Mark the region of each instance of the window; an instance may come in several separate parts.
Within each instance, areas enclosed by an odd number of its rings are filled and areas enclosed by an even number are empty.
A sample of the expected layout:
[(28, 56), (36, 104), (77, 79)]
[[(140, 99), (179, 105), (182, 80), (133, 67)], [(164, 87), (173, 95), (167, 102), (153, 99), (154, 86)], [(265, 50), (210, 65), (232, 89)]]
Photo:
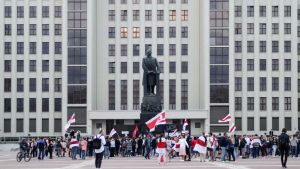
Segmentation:
[(109, 44), (108, 49), (109, 56), (115, 56), (115, 44)]
[(60, 6), (55, 6), (54, 14), (56, 15), (54, 15), (55, 17), (56, 18), (61, 18), (62, 16), (62, 7)]
[(54, 105), (54, 111), (57, 112), (61, 112), (62, 110), (62, 99), (60, 98), (55, 98)]
[(157, 38), (164, 38), (164, 28), (162, 27), (157, 27)]
[(36, 54), (36, 42), (30, 42), (29, 45), (29, 54)]
[(169, 0), (169, 4), (176, 4), (176, 0)]
[(171, 110), (175, 110), (176, 108), (176, 80), (170, 79), (169, 82), (169, 109)]
[(176, 38), (176, 27), (169, 27), (169, 38)]
[(291, 91), (291, 77), (285, 77), (284, 80), (284, 90), (287, 91)]
[(188, 21), (188, 10), (182, 10), (181, 13), (181, 21)]
[(267, 28), (266, 23), (260, 23), (259, 26), (260, 34), (266, 34), (266, 26)]
[(122, 44), (121, 47), (121, 56), (127, 56), (127, 44)]
[(291, 59), (284, 59), (284, 70), (287, 71), (291, 71)]
[(22, 60), (17, 60), (17, 72), (24, 72), (24, 61)]
[(267, 101), (266, 97), (260, 97), (260, 110), (262, 111), (266, 111), (267, 109)]
[(9, 98), (4, 98), (4, 112), (11, 112), (11, 99)]
[(254, 41), (247, 41), (247, 52), (250, 53), (254, 53)]
[(152, 27), (145, 27), (145, 38), (152, 38)]
[(140, 2), (140, 0), (132, 0), (132, 3), (135, 4), (139, 4)]
[(17, 18), (24, 18), (24, 7), (22, 6), (17, 6)]
[(24, 110), (24, 99), (22, 98), (17, 98), (17, 112), (23, 112)]
[(291, 17), (291, 6), (284, 6), (284, 17)]
[(289, 131), (293, 130), (292, 129), (292, 122), (291, 117), (285, 117), (285, 128)]
[(42, 24), (42, 35), (49, 35), (49, 24)]
[(42, 98), (42, 112), (49, 112), (49, 98)]
[(29, 112), (36, 112), (36, 98), (30, 98), (29, 101)]
[(42, 78), (42, 91), (45, 92), (49, 92), (49, 78)]
[(49, 119), (42, 119), (42, 132), (49, 132)]
[(115, 4), (115, 0), (109, 0), (109, 4)]
[(4, 63), (4, 72), (11, 72), (11, 60), (5, 60)]
[(170, 62), (169, 65), (169, 73), (176, 73), (176, 62)]
[(55, 24), (54, 29), (55, 35), (62, 35), (62, 25), (60, 24)]
[(238, 110), (242, 110), (242, 97), (235, 97), (235, 110), (240, 111)]
[(57, 54), (62, 54), (62, 42), (55, 42), (55, 49), (54, 53)]
[(115, 62), (109, 62), (109, 73), (115, 73)]
[(140, 27), (133, 27), (133, 38), (139, 38), (140, 36)]
[(279, 97), (272, 97), (272, 110), (279, 110)]
[(181, 38), (188, 38), (188, 27), (186, 26), (182, 26), (181, 29)]
[(152, 21), (152, 10), (145, 10), (145, 20), (148, 21)]
[(181, 62), (181, 73), (188, 73), (188, 62)]
[(242, 78), (240, 77), (235, 77), (235, 91), (242, 91)]
[(181, 44), (181, 55), (183, 56), (187, 56), (188, 54), (188, 44)]
[(267, 89), (267, 78), (265, 77), (260, 77), (260, 91), (266, 91)]
[(62, 61), (60, 60), (55, 60), (55, 61), (54, 65), (55, 63), (54, 68), (55, 72), (61, 72), (62, 70)]
[(5, 18), (11, 18), (11, 6), (5, 6), (4, 10), (4, 14)]
[(247, 70), (250, 71), (254, 71), (254, 59), (247, 59)]
[(284, 100), (284, 110), (291, 110), (291, 97), (285, 97)]
[(127, 73), (127, 62), (121, 62), (121, 73)]
[(42, 71), (45, 72), (49, 72), (49, 60), (43, 60), (42, 63)]
[(34, 119), (30, 118), (29, 121), (29, 132), (36, 132), (36, 119)]
[(171, 56), (175, 56), (176, 54), (176, 44), (169, 44), (169, 55)]
[(17, 35), (24, 35), (24, 24), (17, 24)]
[(254, 131), (254, 117), (248, 117), (247, 120), (247, 130), (250, 131)]
[(23, 92), (24, 90), (24, 79), (22, 78), (17, 78), (17, 92)]
[(140, 54), (140, 45), (138, 44), (133, 44), (133, 56), (139, 56)]
[(139, 84), (139, 80), (133, 80), (133, 110), (139, 110), (140, 108), (139, 99), (140, 97), (139, 98), (140, 93), (139, 90), (140, 86)]
[(285, 23), (284, 26), (284, 34), (291, 34), (291, 23)]
[(235, 71), (241, 71), (242, 69), (242, 60), (240, 59), (235, 59)]
[(127, 110), (127, 80), (121, 80), (121, 110)]
[(251, 110), (249, 111), (254, 110), (254, 97), (247, 97), (247, 109), (248, 111)]
[(159, 56), (163, 56), (164, 54), (164, 44), (157, 44), (157, 55)]
[(133, 62), (133, 73), (139, 73), (140, 66), (139, 62)]
[(260, 117), (260, 131), (267, 131), (267, 118), (265, 117)]
[(272, 34), (279, 34), (279, 24), (277, 23), (272, 23)]
[(266, 6), (260, 6), (259, 9), (259, 13), (260, 17), (266, 17)]
[(115, 27), (109, 27), (109, 38), (115, 38)]
[(152, 0), (145, 0), (145, 4), (152, 4)]
[(121, 10), (121, 21), (127, 21), (127, 10)]
[(11, 31), (12, 27), (11, 29), (11, 24), (5, 24), (4, 28), (5, 26), (5, 34), (6, 36), (11, 35)]
[(29, 91), (31, 92), (35, 92), (36, 90), (36, 78), (30, 78), (29, 81)]
[(254, 77), (248, 77), (247, 80), (247, 91), (254, 91)]
[(42, 42), (42, 54), (49, 54), (49, 42)]
[(115, 21), (115, 10), (109, 10), (108, 13), (109, 17), (108, 15), (108, 20), (111, 21)]
[(277, 41), (272, 41), (272, 52), (274, 53), (278, 53), (279, 51), (279, 42)]
[(61, 92), (62, 90), (62, 79), (60, 78), (55, 78), (54, 81), (54, 91), (57, 92)]
[(49, 6), (42, 6), (42, 17), (44, 18), (48, 18), (49, 16)]
[(277, 59), (272, 59), (272, 71), (278, 71), (279, 69), (279, 60)]
[(266, 71), (266, 59), (261, 59), (259, 60), (260, 62), (260, 71)]
[(108, 88), (110, 89), (108, 89), (109, 93), (109, 110), (115, 110), (115, 80), (109, 80), (108, 84), (109, 84)]
[(133, 13), (133, 21), (139, 21), (140, 19), (140, 11), (138, 10), (134, 10), (132, 11)]
[(11, 54), (11, 42), (4, 42), (4, 53), (7, 54)]
[(176, 21), (176, 10), (169, 10), (169, 21)]
[(16, 119), (16, 132), (24, 132), (24, 120), (22, 119)]
[(163, 21), (164, 19), (164, 11), (162, 10), (157, 10), (157, 21)]
[(289, 53), (291, 52), (291, 41), (284, 41), (284, 52)]
[(241, 34), (242, 34), (242, 23), (235, 23), (235, 33), (236, 35)]
[(36, 60), (30, 60), (29, 63), (29, 71), (32, 72), (36, 72)]
[(164, 4), (164, 0), (157, 0), (157, 4)]
[(278, 17), (279, 11), (279, 7), (277, 6), (272, 6), (272, 17)]
[(272, 77), (272, 91), (278, 91), (279, 89), (279, 78), (277, 77)]
[(30, 24), (29, 27), (29, 34), (32, 35), (36, 35), (36, 24)]
[(4, 92), (11, 92), (11, 79), (9, 78), (4, 78)]
[(24, 54), (24, 42), (17, 42), (17, 54)]
[(181, 110), (188, 110), (188, 80), (186, 79), (182, 79), (181, 82)]
[(266, 41), (260, 41), (260, 52), (262, 53), (266, 53), (266, 47), (267, 49), (266, 45)]
[(127, 27), (121, 27), (121, 38), (127, 38), (128, 34), (127, 29)]
[(161, 73), (164, 73), (164, 62), (159, 62), (159, 65)]
[(242, 6), (235, 6), (235, 17), (242, 17)]
[(247, 23), (247, 34), (254, 34), (254, 23)]
[(279, 117), (273, 117), (272, 120), (272, 130), (277, 131), (279, 131)]
[(254, 17), (254, 6), (247, 6), (247, 17)]

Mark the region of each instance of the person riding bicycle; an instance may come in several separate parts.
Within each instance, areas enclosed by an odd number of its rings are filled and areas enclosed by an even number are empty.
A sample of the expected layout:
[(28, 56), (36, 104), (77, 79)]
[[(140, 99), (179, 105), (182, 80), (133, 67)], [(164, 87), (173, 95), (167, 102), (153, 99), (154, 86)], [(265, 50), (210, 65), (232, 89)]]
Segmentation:
[(20, 143), (20, 151), (24, 153), (25, 152), (27, 152), (29, 147), (28, 143), (27, 143), (25, 138), (24, 137)]

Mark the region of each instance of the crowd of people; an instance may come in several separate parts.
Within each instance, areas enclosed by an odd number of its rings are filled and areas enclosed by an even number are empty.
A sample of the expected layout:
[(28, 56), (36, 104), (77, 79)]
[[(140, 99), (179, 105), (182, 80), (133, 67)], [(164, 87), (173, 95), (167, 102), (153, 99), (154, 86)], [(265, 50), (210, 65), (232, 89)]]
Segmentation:
[[(118, 156), (127, 157), (138, 156), (142, 156), (146, 159), (153, 157), (158, 158), (158, 164), (164, 164), (172, 159), (178, 159), (182, 161), (191, 161), (192, 158), (196, 159), (200, 159), (200, 162), (213, 161), (217, 160), (222, 162), (229, 161), (235, 161), (239, 158), (265, 158), (274, 157), (282, 155), (290, 155), (294, 158), (299, 156), (300, 150), (300, 135), (295, 134), (291, 136), (285, 135), (284, 140), (281, 136), (267, 135), (244, 135), (240, 136), (234, 135), (228, 135), (225, 133), (216, 135), (211, 133), (207, 134), (203, 134), (198, 137), (190, 136), (188, 132), (184, 132), (173, 137), (166, 136), (165, 134), (150, 135), (150, 134), (136, 138), (126, 137), (110, 137), (103, 135), (102, 129), (96, 136), (90, 137), (82, 137), (79, 131), (72, 131), (63, 137), (53, 139), (51, 138), (38, 138), (29, 140), (23, 139), (20, 145), (21, 150), (30, 152), (33, 158), (36, 157), (42, 161), (46, 156), (53, 160), (53, 156), (59, 157), (69, 157), (73, 160), (80, 159), (84, 160), (88, 157), (96, 157), (95, 164), (96, 168), (100, 168), (97, 162), (101, 167), (102, 158), (107, 159)], [(282, 167), (286, 166), (286, 159), (282, 157)], [(94, 140), (100, 140), (97, 147)], [(286, 133), (285, 128), (282, 134)]]

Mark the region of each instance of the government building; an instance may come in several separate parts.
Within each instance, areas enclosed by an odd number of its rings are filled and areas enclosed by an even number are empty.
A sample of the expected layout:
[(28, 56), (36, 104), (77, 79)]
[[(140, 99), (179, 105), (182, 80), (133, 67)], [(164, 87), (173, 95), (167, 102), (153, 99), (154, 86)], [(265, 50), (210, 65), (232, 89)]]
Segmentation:
[[(65, 133), (64, 126), (74, 112), (77, 121), (70, 128), (88, 135), (96, 134), (97, 128), (102, 127), (108, 132), (113, 128), (120, 132), (133, 131), (139, 121), (143, 96), (143, 76), (142, 61), (148, 48), (152, 49), (152, 54), (158, 61), (161, 70), (160, 79), (160, 87), (161, 105), (167, 116), (167, 123), (181, 130), (183, 120), (187, 117), (192, 135), (198, 135), (203, 132), (218, 132), (228, 131), (229, 125), (236, 123), (236, 134), (263, 134), (272, 130), (278, 135), (283, 127), (292, 133), (300, 129), (300, 56), (300, 0), (1, 0), (0, 5), (0, 68), (0, 137), (45, 136), (60, 136)], [(233, 116), (230, 124), (221, 124), (217, 121), (229, 113)]]

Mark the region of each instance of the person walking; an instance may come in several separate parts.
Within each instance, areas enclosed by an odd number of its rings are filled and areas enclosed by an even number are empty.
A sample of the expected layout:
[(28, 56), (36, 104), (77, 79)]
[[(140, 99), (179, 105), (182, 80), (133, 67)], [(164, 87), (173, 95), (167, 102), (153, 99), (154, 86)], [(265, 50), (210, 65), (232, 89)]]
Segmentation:
[(165, 164), (166, 160), (166, 140), (163, 135), (162, 133), (159, 138), (157, 140), (157, 147), (156, 152), (158, 155), (158, 164)]
[(145, 159), (150, 159), (151, 144), (151, 137), (152, 136), (148, 135), (147, 136), (144, 143), (145, 147)]
[(296, 135), (293, 135), (292, 139), (290, 141), (292, 150), (291, 148), (292, 156), (292, 158), (295, 158), (297, 154), (297, 147), (298, 141), (296, 137)]
[(289, 153), (289, 149), (290, 143), (289, 136), (285, 133), (288, 131), (284, 128), (282, 129), (282, 133), (278, 138), (279, 147), (281, 158), (281, 163), (283, 168), (287, 168), (286, 163), (287, 165), (287, 160)]
[(38, 154), (38, 158), (39, 160), (43, 160), (45, 155), (45, 151), (44, 153), (45, 147), (45, 140), (44, 142), (43, 138), (40, 138), (37, 142), (37, 147), (39, 151)]
[(49, 139), (48, 151), (49, 153), (49, 159), (53, 159), (53, 150), (54, 144), (53, 146), (53, 141)]
[(183, 136), (179, 136), (179, 148), (180, 146), (179, 151), (179, 156), (181, 156), (182, 160), (183, 162), (184, 160), (185, 155), (186, 157), (186, 147), (189, 147), (188, 143), (187, 143), (185, 138)]
[(97, 134), (94, 138), (93, 142), (93, 146), (95, 154), (95, 165), (96, 169), (100, 169), (101, 167), (103, 157), (104, 147), (104, 146), (106, 143), (105, 139), (103, 135), (103, 131), (101, 127), (99, 130), (99, 134)]
[(82, 139), (80, 146), (81, 144), (81, 159), (84, 160), (86, 159), (87, 149), (87, 138), (83, 138), (83, 141)]
[[(188, 131), (186, 131), (185, 134), (186, 141), (188, 144), (188, 146), (186, 146), (186, 155), (184, 159), (186, 161), (191, 161), (191, 155), (190, 151), (191, 143), (192, 139), (191, 136), (190, 136)], [(188, 159), (185, 158), (189, 157), (188, 158)]]
[(79, 143), (76, 137), (74, 135), (70, 142), (70, 146), (69, 146), (71, 150), (71, 154), (72, 160), (76, 160), (76, 156), (78, 151), (79, 145)]
[(252, 157), (255, 158), (259, 157), (259, 149), (261, 146), (262, 145), (261, 142), (260, 138), (256, 135), (255, 135), (253, 140), (251, 142), (252, 148), (253, 146)]
[(218, 141), (218, 143), (221, 148), (221, 161), (224, 162), (225, 162), (227, 153), (226, 154), (226, 149), (228, 145), (227, 138), (227, 134), (228, 133), (224, 132), (223, 136), (220, 137)]

